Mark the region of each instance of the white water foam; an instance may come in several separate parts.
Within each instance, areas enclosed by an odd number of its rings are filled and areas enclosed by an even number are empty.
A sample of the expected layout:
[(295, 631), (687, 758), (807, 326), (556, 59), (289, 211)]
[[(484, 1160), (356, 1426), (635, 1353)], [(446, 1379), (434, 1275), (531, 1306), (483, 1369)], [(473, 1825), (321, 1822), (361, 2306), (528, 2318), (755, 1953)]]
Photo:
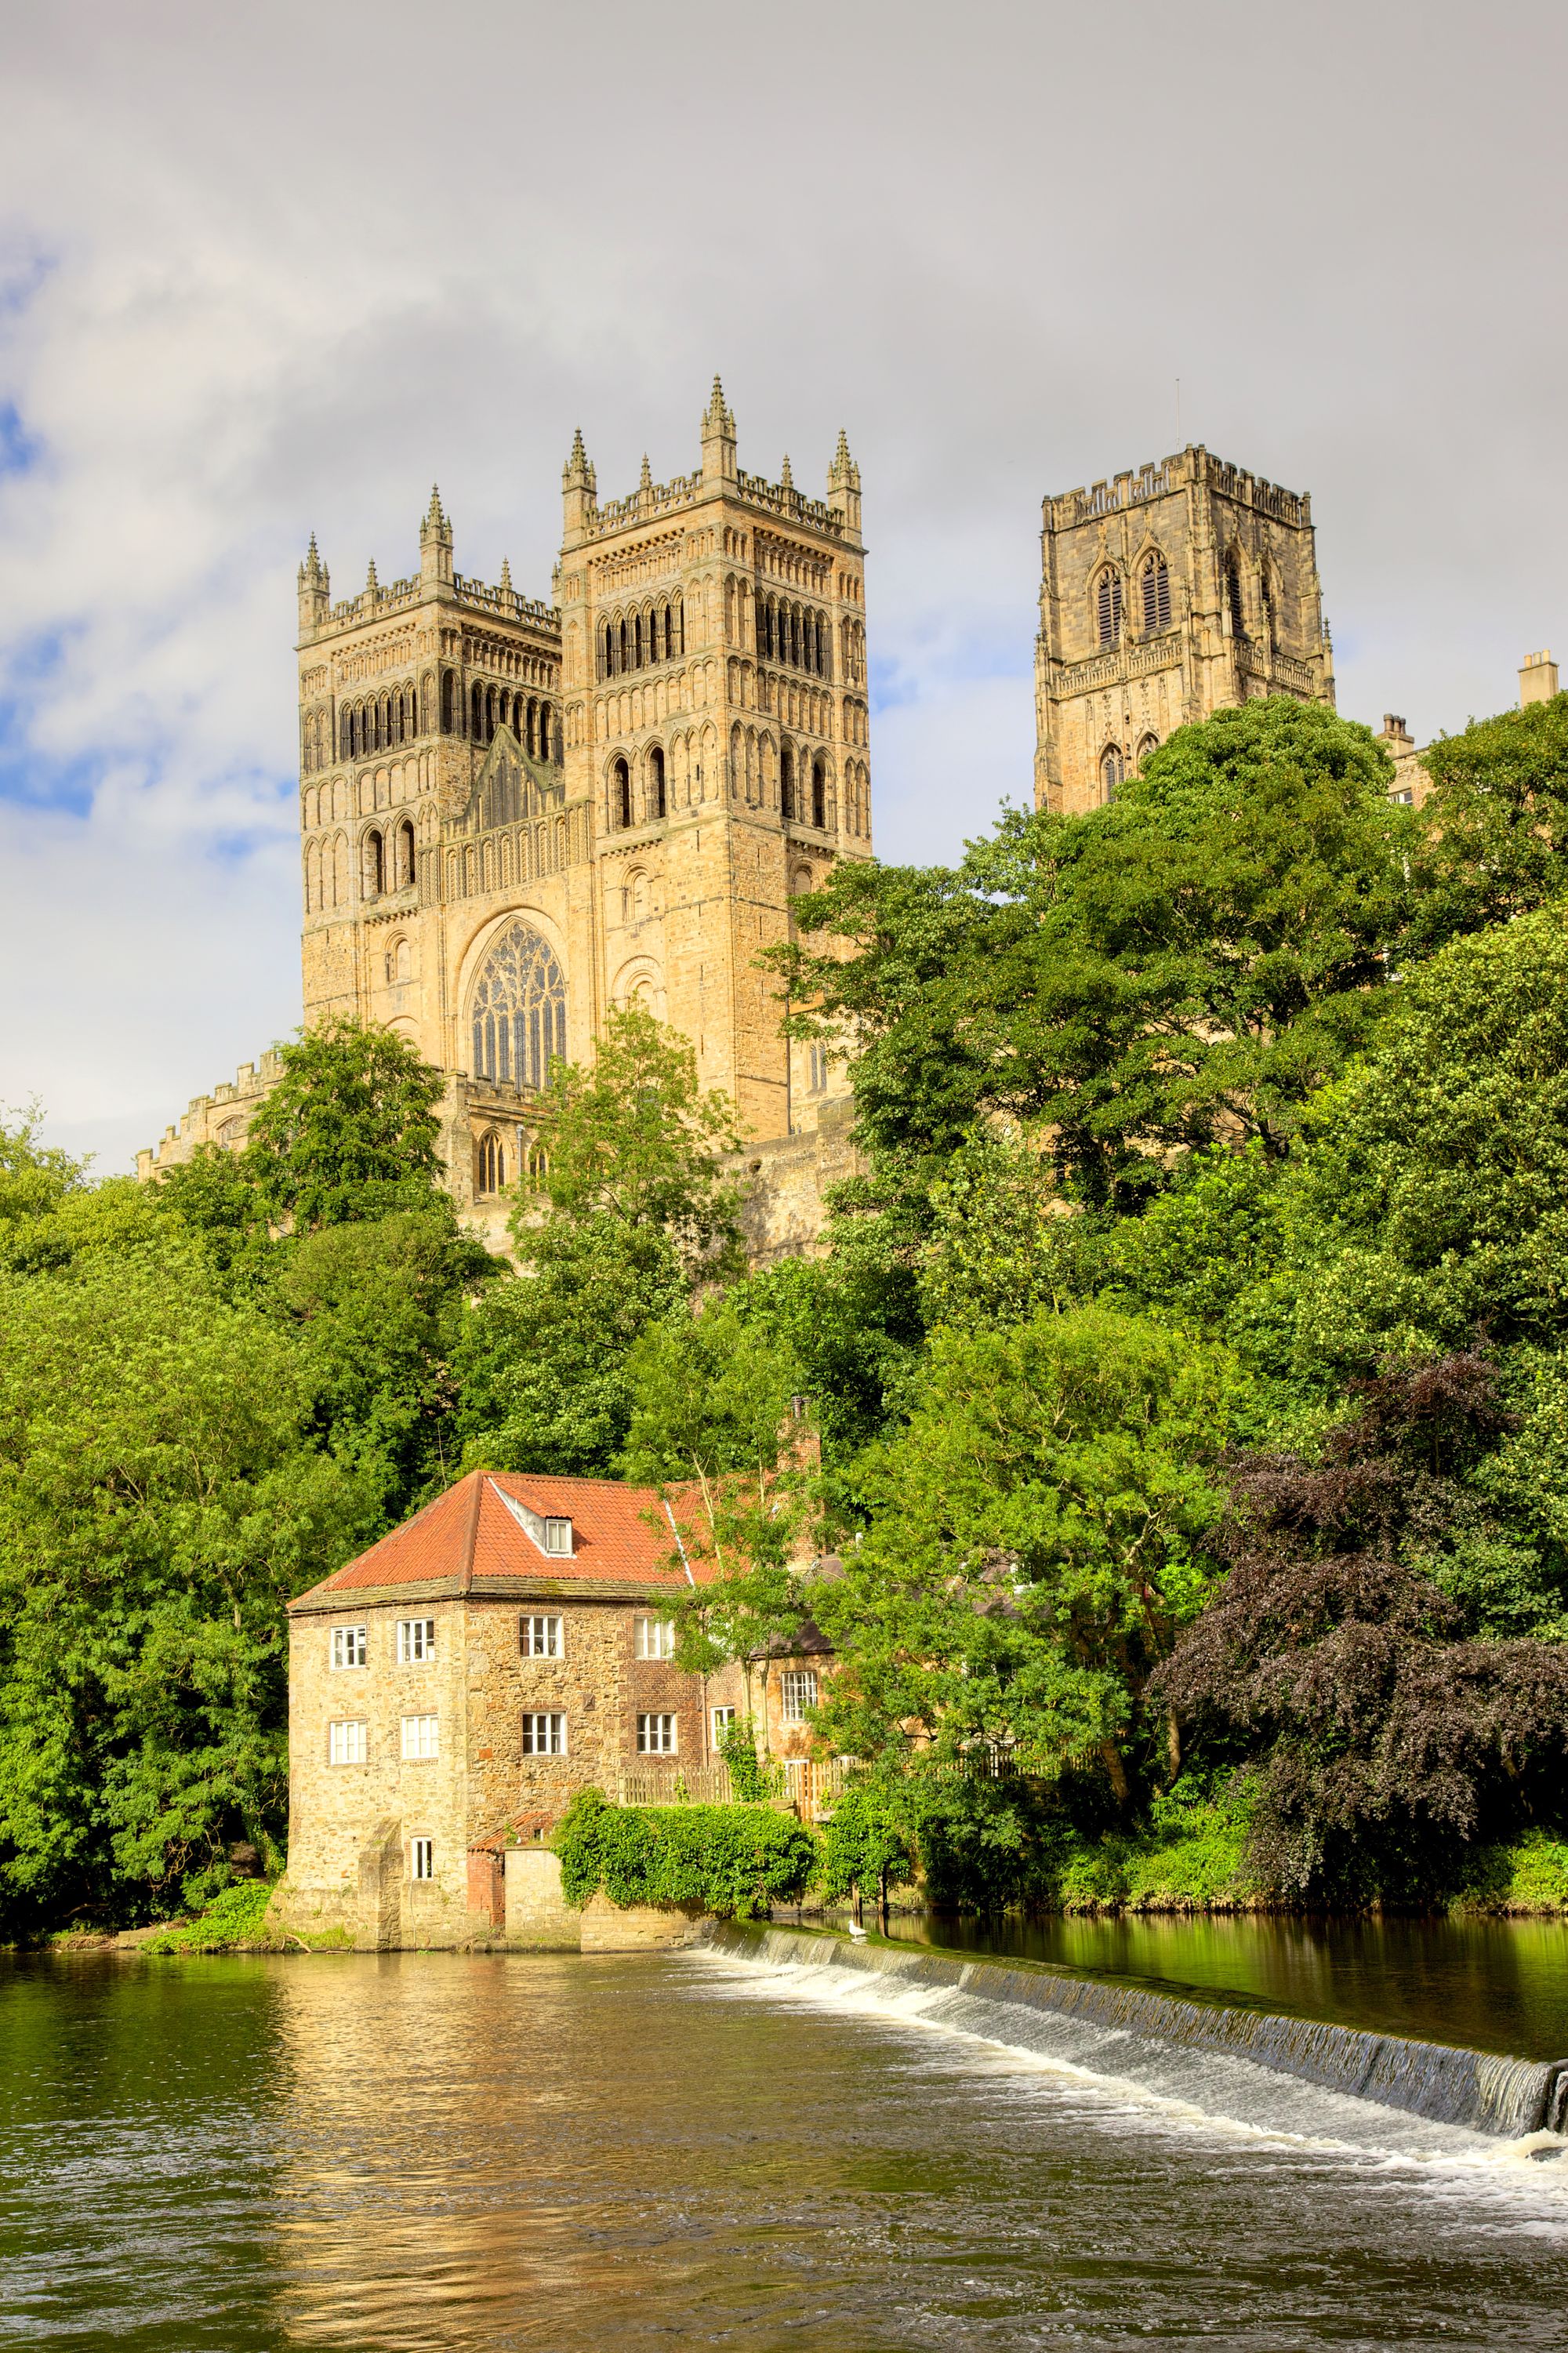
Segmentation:
[(697, 1947), (679, 1957), (702, 1977), (705, 1997), (771, 2003), (870, 2021), (925, 2042), (921, 2064), (954, 2065), (1007, 2086), (1105, 2129), (1207, 2141), (1215, 2155), (1245, 2148), (1253, 2168), (1274, 2153), (1291, 2163), (1352, 2164), (1369, 2174), (1423, 2178), (1434, 2189), (1505, 2191), (1508, 2229), (1568, 2240), (1568, 2137), (1544, 2131), (1508, 2139), (1427, 2118), (1285, 2075), (1250, 2061), (1085, 2024), (1057, 2014), (823, 1961), (742, 1960), (732, 1953)]

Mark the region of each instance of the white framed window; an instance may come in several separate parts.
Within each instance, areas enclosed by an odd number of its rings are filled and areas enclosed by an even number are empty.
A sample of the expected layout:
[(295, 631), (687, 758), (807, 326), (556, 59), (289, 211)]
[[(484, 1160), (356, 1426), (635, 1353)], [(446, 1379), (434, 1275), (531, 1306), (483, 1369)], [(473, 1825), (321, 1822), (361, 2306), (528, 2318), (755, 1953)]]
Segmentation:
[(710, 1711), (711, 1735), (715, 1747), (719, 1745), (724, 1733), (736, 1720), (737, 1711), (734, 1705), (714, 1706)]
[(331, 1666), (333, 1671), (366, 1667), (368, 1655), (367, 1627), (362, 1624), (334, 1626), (331, 1630)]
[(814, 1042), (809, 1047), (809, 1092), (816, 1095), (824, 1092), (827, 1084), (828, 1068), (828, 1049), (824, 1045)]
[(523, 1656), (558, 1658), (563, 1655), (563, 1620), (560, 1615), (526, 1615), (521, 1620), (521, 1650)]
[(522, 1755), (527, 1756), (565, 1756), (567, 1752), (567, 1721), (564, 1713), (527, 1713), (522, 1717)]
[(427, 1618), (397, 1620), (397, 1660), (399, 1664), (427, 1662), (434, 1658), (436, 1643), (436, 1620)]
[(573, 1524), (569, 1518), (546, 1516), (543, 1521), (543, 1550), (548, 1554), (569, 1556), (574, 1552)]
[(637, 1715), (637, 1752), (643, 1754), (676, 1754), (678, 1745), (678, 1718), (673, 1713)]
[(416, 1881), (428, 1882), (434, 1880), (434, 1841), (429, 1837), (414, 1837), (410, 1842), (410, 1877)]
[(673, 1620), (639, 1614), (635, 1620), (635, 1655), (640, 1660), (669, 1660), (675, 1655), (676, 1628)]
[(438, 1717), (435, 1715), (404, 1715), (401, 1721), (401, 1756), (405, 1761), (425, 1761), (438, 1757)]
[(787, 1670), (781, 1674), (781, 1719), (787, 1724), (800, 1724), (805, 1720), (808, 1711), (816, 1704), (818, 1696), (818, 1679), (815, 1670)]
[(362, 1720), (331, 1721), (329, 1725), (329, 1761), (331, 1766), (359, 1765), (366, 1763), (368, 1755), (367, 1725)]

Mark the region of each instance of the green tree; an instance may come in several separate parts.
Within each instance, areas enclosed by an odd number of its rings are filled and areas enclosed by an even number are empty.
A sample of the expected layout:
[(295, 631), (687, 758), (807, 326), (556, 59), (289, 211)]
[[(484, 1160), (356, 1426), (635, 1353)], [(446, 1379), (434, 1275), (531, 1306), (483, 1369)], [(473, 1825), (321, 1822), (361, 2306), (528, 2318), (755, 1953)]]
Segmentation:
[(1255, 1137), (1271, 1157), (1286, 1152), (1301, 1102), (1367, 1041), (1380, 1015), (1389, 955), (1406, 928), (1412, 816), (1388, 802), (1389, 765), (1366, 732), (1321, 707), (1275, 697), (1224, 712), (1171, 736), (1110, 806), (1079, 818), (1010, 812), (989, 840), (973, 844), (957, 875), (842, 867), (802, 909), (802, 921), (835, 937), (822, 949), (798, 942), (773, 957), (807, 1010), (795, 1026), (837, 1028), (859, 1047), (854, 1077), (860, 1131), (873, 1151), (919, 1171), (945, 1157), (981, 1118), (999, 1112), (1049, 1131), (1061, 1183), (1088, 1203), (1135, 1204), (1163, 1183), (1170, 1155), (1232, 1134)]
[(444, 1076), (394, 1031), (333, 1016), (279, 1050), (283, 1071), (251, 1119), (242, 1167), (262, 1212), (275, 1227), (289, 1222), (296, 1231), (426, 1204), (439, 1181), (437, 1107), (444, 1091)]
[(1224, 1440), (1231, 1372), (1225, 1356), (1170, 1328), (1089, 1305), (993, 1332), (938, 1331), (906, 1430), (874, 1454), (862, 1477), (873, 1516), (863, 1544), (845, 1553), (842, 1576), (813, 1590), (813, 1614), (836, 1644), (842, 1664), (821, 1711), (825, 1734), (839, 1750), (870, 1759), (948, 1765), (978, 1748), (1003, 1750), (1023, 1769), (1052, 1778), (1084, 1764), (1102, 1767), (1119, 1806), (1131, 1797), (1127, 1756), (1139, 1757), (1149, 1733), (1142, 1697), (1149, 1675), (1206, 1595), (1205, 1539), (1222, 1507), (1211, 1464)]
[(493, 1284), (467, 1317), (458, 1352), (465, 1461), (513, 1469), (609, 1476), (626, 1440), (634, 1398), (627, 1356), (648, 1325), (681, 1312), (694, 1289), (731, 1276), (741, 1264), (740, 1190), (725, 1164), (739, 1142), (732, 1109), (721, 1093), (701, 1092), (690, 1043), (636, 1008), (611, 1013), (592, 1070), (558, 1064), (535, 1114), (542, 1148), (519, 1193), (511, 1226), (521, 1271)]
[(1471, 723), (1457, 736), (1438, 738), (1424, 757), (1433, 788), (1421, 814), (1415, 933), (1417, 944), (1429, 949), (1458, 934), (1505, 923), (1568, 892), (1568, 694)]
[(380, 1529), (377, 1494), (309, 1440), (309, 1389), (289, 1343), (256, 1308), (226, 1300), (201, 1252), (155, 1219), (152, 1242), (78, 1250), (68, 1265), (37, 1274), (0, 1274), (0, 1905), (16, 1928), (64, 1917), (123, 1919), (165, 1909), (224, 1882), (228, 1841), (242, 1837), (276, 1852), (286, 1821), (286, 1647), (280, 1605)]

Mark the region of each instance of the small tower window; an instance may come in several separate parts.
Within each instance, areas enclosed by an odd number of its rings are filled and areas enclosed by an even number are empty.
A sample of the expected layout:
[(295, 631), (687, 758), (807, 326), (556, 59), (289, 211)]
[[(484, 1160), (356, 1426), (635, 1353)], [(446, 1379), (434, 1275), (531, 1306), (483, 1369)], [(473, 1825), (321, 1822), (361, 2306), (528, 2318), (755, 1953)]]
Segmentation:
[(450, 735), (455, 730), (455, 681), (453, 672), (447, 670), (441, 672), (440, 690), (440, 733)]
[(1226, 565), (1226, 579), (1227, 604), (1233, 636), (1238, 639), (1245, 639), (1247, 635), (1245, 621), (1239, 559), (1233, 554), (1227, 558)]
[(1158, 747), (1158, 738), (1153, 733), (1148, 733), (1140, 740), (1136, 752), (1136, 765), (1138, 773), (1142, 773), (1148, 759)]
[(654, 818), (663, 819), (666, 816), (666, 779), (665, 756), (661, 747), (655, 745), (649, 753), (649, 775), (651, 814)]
[(1122, 585), (1120, 572), (1109, 566), (1101, 575), (1098, 585), (1096, 605), (1099, 642), (1101, 648), (1113, 648), (1119, 643), (1122, 618)]
[(1142, 596), (1142, 627), (1146, 635), (1163, 631), (1169, 627), (1171, 617), (1171, 601), (1169, 570), (1163, 556), (1155, 552), (1148, 557), (1142, 568), (1141, 577)]
[(820, 755), (814, 761), (812, 775), (812, 823), (817, 829), (825, 829), (826, 825), (826, 764)]
[(616, 824), (623, 829), (631, 828), (633, 820), (631, 786), (628, 764), (625, 758), (616, 758), (612, 770), (612, 798)]
[(781, 747), (781, 815), (785, 821), (794, 821), (796, 817), (795, 757), (793, 749), (786, 740)]
[(384, 885), (384, 857), (383, 839), (379, 831), (372, 829), (364, 838), (363, 848), (363, 895), (368, 899), (382, 896)]
[(1122, 752), (1118, 745), (1110, 745), (1102, 752), (1100, 769), (1103, 798), (1108, 804), (1114, 798), (1116, 790), (1124, 779), (1125, 768)]

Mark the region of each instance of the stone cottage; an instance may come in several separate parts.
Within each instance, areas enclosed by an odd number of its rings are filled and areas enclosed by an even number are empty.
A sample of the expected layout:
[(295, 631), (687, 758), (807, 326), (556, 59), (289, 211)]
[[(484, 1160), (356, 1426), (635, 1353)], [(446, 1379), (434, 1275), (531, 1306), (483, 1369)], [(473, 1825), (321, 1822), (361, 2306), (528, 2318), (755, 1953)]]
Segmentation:
[(653, 1490), (605, 1481), (474, 1472), (363, 1555), (290, 1603), (290, 1864), (279, 1905), (283, 1918), (313, 1932), (341, 1926), (358, 1944), (380, 1947), (490, 1941), (577, 1943), (581, 1921), (562, 1912), (548, 1831), (579, 1788), (645, 1804), (729, 1795), (720, 1736), (737, 1714), (751, 1717), (804, 1810), (812, 1810), (817, 1775), (808, 1757), (807, 1717), (829, 1660), (819, 1634), (803, 1631), (800, 1657), (778, 1653), (700, 1677), (674, 1665), (673, 1597), (712, 1577), (673, 1508)]

